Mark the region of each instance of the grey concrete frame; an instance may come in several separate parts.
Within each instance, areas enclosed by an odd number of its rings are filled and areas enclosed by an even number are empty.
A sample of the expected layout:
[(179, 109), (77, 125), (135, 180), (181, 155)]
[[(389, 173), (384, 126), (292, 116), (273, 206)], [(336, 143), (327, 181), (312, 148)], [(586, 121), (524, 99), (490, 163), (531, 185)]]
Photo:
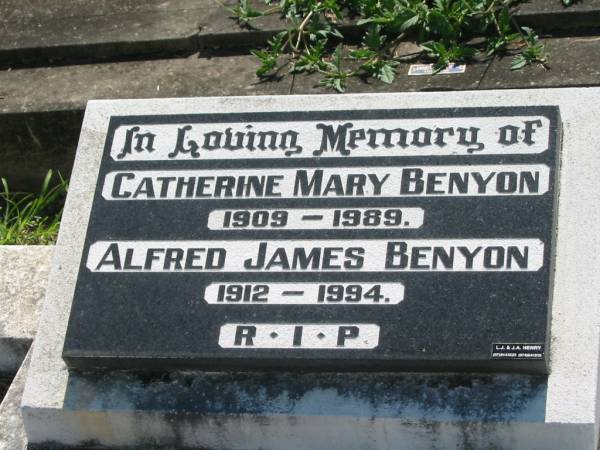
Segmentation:
[(30, 245), (6, 245), (0, 247), (0, 324), (0, 376), (13, 376), (18, 370), (33, 340), (38, 324), (38, 319), (46, 289), (54, 246)]
[[(88, 443), (109, 446), (149, 444), (212, 448), (313, 449), (363, 449), (388, 448), (414, 450), (460, 448), (528, 450), (596, 449), (598, 433), (598, 395), (600, 336), (600, 279), (598, 275), (600, 247), (600, 142), (597, 123), (600, 116), (600, 88), (484, 91), (477, 92), (265, 97), (237, 97), (147, 100), (92, 101), (88, 103), (66, 207), (41, 320), (22, 401), (22, 411), (29, 443), (55, 442), (65, 445)], [(384, 410), (351, 394), (315, 387), (285, 411), (275, 400), (259, 414), (206, 414), (139, 407), (139, 396), (147, 395), (143, 388), (131, 386), (129, 391), (122, 375), (110, 374), (97, 379), (69, 373), (60, 356), (109, 118), (113, 115), (201, 113), (208, 111), (231, 112), (303, 110), (510, 106), (517, 105), (559, 105), (563, 122), (563, 138), (555, 280), (552, 316), (551, 373), (539, 391), (515, 413), (487, 416), (485, 409), (462, 416), (442, 407), (430, 409), (416, 401), (406, 408)], [(496, 375), (491, 381), (505, 385), (518, 404), (525, 378), (521, 375)], [(397, 374), (409, 387), (414, 374)], [(474, 401), (483, 392), (474, 387), (469, 394)]]

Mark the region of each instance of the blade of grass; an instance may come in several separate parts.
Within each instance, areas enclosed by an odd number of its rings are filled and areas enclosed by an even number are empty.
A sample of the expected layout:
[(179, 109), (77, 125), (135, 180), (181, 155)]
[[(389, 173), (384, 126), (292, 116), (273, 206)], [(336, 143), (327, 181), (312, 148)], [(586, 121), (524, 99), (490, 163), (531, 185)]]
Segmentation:
[(2, 190), (0, 194), (0, 245), (21, 244), (53, 244), (56, 239), (62, 213), (62, 202), (68, 188), (68, 184), (59, 173), (57, 182), (54, 181), (54, 173), (49, 169), (44, 179), (38, 194), (11, 192), (6, 179), (1, 179)]

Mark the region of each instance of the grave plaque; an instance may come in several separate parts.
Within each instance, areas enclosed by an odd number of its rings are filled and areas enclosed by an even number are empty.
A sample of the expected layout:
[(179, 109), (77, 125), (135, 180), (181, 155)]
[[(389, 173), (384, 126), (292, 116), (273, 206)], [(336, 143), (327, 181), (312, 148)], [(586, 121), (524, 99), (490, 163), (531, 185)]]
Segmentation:
[(176, 368), (237, 369), (512, 371), (542, 372), (546, 371), (560, 122), (557, 106), (264, 112), (223, 114), (196, 110), (188, 115), (112, 116), (108, 129), (62, 356), (72, 368), (172, 369)]

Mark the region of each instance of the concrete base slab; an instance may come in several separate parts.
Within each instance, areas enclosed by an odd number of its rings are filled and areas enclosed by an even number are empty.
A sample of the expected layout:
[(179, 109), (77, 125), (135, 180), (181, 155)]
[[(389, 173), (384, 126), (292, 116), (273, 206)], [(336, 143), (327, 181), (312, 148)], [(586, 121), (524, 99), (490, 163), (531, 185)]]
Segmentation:
[[(598, 444), (598, 395), (600, 340), (600, 280), (598, 276), (600, 237), (595, 231), (600, 220), (599, 147), (595, 118), (600, 116), (600, 88), (572, 89), (334, 96), (301, 96), (246, 98), (238, 97), (133, 101), (91, 102), (88, 106), (43, 313), (22, 402), (22, 412), (29, 441), (33, 445), (132, 447), (267, 449), (460, 449), (594, 450)], [(60, 357), (105, 135), (110, 114), (182, 114), (188, 111), (280, 111), (299, 110), (466, 107), (475, 106), (560, 105), (564, 131), (553, 300), (550, 375), (544, 378), (519, 375), (347, 374), (343, 375), (295, 373), (247, 374), (183, 372), (145, 376), (115, 372), (99, 375), (69, 372)]]

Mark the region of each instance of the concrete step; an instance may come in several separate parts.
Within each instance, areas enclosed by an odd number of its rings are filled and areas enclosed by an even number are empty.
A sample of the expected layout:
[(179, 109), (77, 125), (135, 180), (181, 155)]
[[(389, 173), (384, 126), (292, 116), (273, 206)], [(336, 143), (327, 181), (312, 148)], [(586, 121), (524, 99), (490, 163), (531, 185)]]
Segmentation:
[(0, 138), (4, 144), (0, 148), (0, 176), (8, 178), (13, 190), (36, 191), (48, 168), (60, 170), (63, 175), (69, 176), (75, 152), (85, 105), (89, 99), (247, 95), (286, 94), (290, 92), (291, 79), (287, 77), (278, 82), (262, 83), (253, 74), (257, 65), (252, 55), (213, 58), (201, 58), (196, 54), (186, 58), (35, 68), (6, 71), (0, 71), (0, 121)]
[(563, 6), (562, 1), (544, 0), (530, 0), (519, 5), (515, 18), (520, 25), (530, 26), (542, 31), (549, 32), (565, 30), (592, 29), (600, 26), (600, 0), (587, 0), (579, 1), (568, 7)]
[[(261, 30), (241, 28), (231, 17), (230, 13), (218, 0), (175, 0), (140, 2), (113, 0), (64, 0), (46, 8), (39, 0), (25, 3), (18, 0), (9, 0), (0, 5), (0, 67), (44, 66), (78, 62), (92, 62), (159, 57), (181, 57), (206, 48), (224, 47), (229, 48), (241, 46), (246, 49), (250, 46), (261, 45), (275, 32), (281, 30), (284, 24), (280, 17), (272, 15), (258, 20), (256, 24)], [(224, 4), (234, 2), (227, 0)]]
[[(300, 75), (293, 78), (283, 70), (281, 80), (262, 82), (253, 74), (258, 65), (256, 59), (249, 55), (210, 57), (195, 54), (185, 58), (150, 60), (21, 69), (0, 72), (0, 138), (4, 144), (0, 148), (0, 176), (8, 178), (14, 189), (36, 191), (48, 168), (59, 169), (65, 177), (69, 175), (75, 151), (85, 104), (90, 99), (254, 95), (316, 94), (332, 92), (319, 85), (319, 76)], [(520, 71), (510, 71), (510, 57), (469, 65), (463, 75), (407, 76), (410, 61), (398, 67), (396, 81), (390, 85), (376, 81), (352, 79), (348, 92), (386, 92), (523, 88), (547, 88), (563, 86), (592, 86), (600, 84), (600, 39), (596, 37), (563, 37), (543, 39), (550, 54), (548, 70), (540, 66), (530, 67)], [(406, 44), (406, 54), (415, 46)]]
[[(190, 54), (203, 49), (233, 49), (245, 54), (248, 48), (262, 45), (275, 33), (286, 28), (285, 21), (275, 14), (254, 21), (255, 29), (242, 28), (231, 18), (231, 14), (216, 0), (154, 0), (143, 2), (112, 0), (64, 0), (57, 2), (6, 0), (0, 6), (0, 66), (6, 67), (52, 65), (65, 63), (110, 61), (156, 57), (172, 57)], [(531, 0), (518, 7), (515, 17), (520, 24), (538, 27), (547, 32), (558, 30), (578, 30), (600, 26), (600, 0), (585, 0), (565, 9), (559, 0)], [(350, 17), (342, 30), (346, 36), (358, 36), (361, 32)], [(265, 10), (264, 0), (252, 0), (259, 9)]]
[[(0, 176), (7, 177), (14, 189), (35, 191), (49, 167), (69, 176), (86, 101), (97, 98), (135, 98), (224, 95), (306, 94), (330, 92), (320, 87), (318, 76), (299, 76), (294, 79), (283, 71), (281, 80), (262, 83), (255, 77), (256, 59), (248, 54), (248, 49), (262, 44), (285, 25), (276, 14), (257, 20), (257, 29), (243, 29), (230, 18), (231, 14), (216, 0), (64, 0), (50, 3), (44, 0), (5, 0), (0, 3), (0, 65), (9, 68), (0, 72), (0, 134), (3, 144), (0, 148)], [(384, 92), (524, 87), (585, 86), (598, 84), (598, 70), (593, 62), (600, 48), (594, 37), (562, 37), (545, 39), (551, 52), (550, 71), (537, 68), (516, 72), (507, 71), (510, 58), (470, 65), (465, 75), (441, 75), (433, 77), (410, 77), (406, 75), (408, 63), (398, 67), (398, 80), (392, 85), (369, 81), (352, 80), (349, 92)], [(585, 0), (565, 9), (559, 0), (532, 0), (521, 5), (516, 17), (519, 23), (533, 25), (541, 21), (552, 25), (551, 29), (580, 27), (600, 24), (600, 0)], [(345, 35), (357, 34), (358, 28), (349, 21), (344, 30)], [(258, 8), (264, 8), (264, 0), (252, 0)], [(235, 4), (237, 0), (226, 0), (226, 4)]]

